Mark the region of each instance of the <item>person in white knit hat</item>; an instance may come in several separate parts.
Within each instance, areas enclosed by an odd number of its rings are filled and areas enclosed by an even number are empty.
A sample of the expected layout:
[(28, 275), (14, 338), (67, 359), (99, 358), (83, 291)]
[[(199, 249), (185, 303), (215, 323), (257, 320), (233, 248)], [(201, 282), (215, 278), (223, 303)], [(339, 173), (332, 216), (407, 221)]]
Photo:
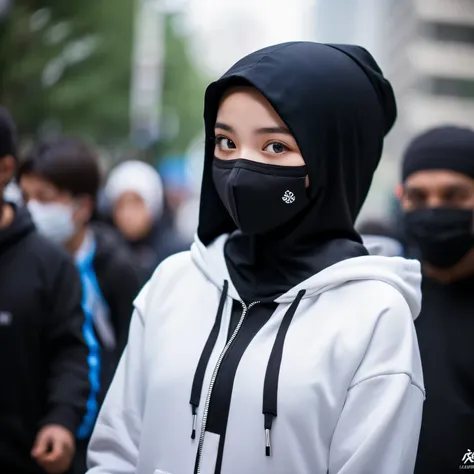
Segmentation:
[(165, 213), (165, 198), (162, 180), (156, 169), (147, 163), (135, 160), (130, 160), (122, 163), (112, 170), (108, 178), (104, 191), (105, 198), (109, 207), (113, 223), (129, 243), (134, 253), (137, 264), (142, 272), (144, 280), (149, 277), (159, 263), (170, 255), (183, 249), (173, 232), (170, 223), (166, 222)]

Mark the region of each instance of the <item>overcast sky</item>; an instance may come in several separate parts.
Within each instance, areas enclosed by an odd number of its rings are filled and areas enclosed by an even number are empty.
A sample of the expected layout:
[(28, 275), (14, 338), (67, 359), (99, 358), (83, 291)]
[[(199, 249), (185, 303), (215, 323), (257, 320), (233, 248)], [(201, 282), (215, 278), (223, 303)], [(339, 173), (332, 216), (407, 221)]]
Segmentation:
[(210, 68), (213, 73), (219, 74), (223, 72), (244, 55), (262, 47), (281, 42), (313, 38), (315, 25), (316, 0), (249, 0), (190, 0), (187, 9), (192, 26), (197, 34), (197, 41), (196, 46), (204, 66)]

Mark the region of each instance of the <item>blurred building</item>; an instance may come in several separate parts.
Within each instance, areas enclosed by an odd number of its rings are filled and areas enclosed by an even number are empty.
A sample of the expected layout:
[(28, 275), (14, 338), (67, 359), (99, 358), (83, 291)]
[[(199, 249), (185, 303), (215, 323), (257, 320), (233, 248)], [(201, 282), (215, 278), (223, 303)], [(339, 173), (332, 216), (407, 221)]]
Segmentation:
[(387, 0), (318, 0), (316, 3), (316, 24), (314, 38), (317, 41), (327, 43), (336, 43), (357, 44), (362, 46), (369, 50), (374, 57), (378, 60), (381, 53), (379, 46), (380, 42), (380, 38), (383, 33), (381, 20), (384, 13), (384, 2)]
[(191, 26), (195, 33), (195, 54), (198, 59), (214, 76), (222, 74), (238, 60), (244, 56), (256, 50), (272, 44), (288, 41), (307, 39), (311, 37), (314, 24), (311, 20), (314, 9), (314, 0), (293, 0), (289, 3), (284, 1), (266, 0), (190, 0), (186, 10)]
[[(330, 43), (342, 43), (357, 44), (366, 48), (375, 58), (379, 63), (383, 63), (385, 46), (381, 39), (384, 35), (384, 17), (386, 13), (388, 0), (317, 0), (315, 7), (314, 39), (319, 42)], [(397, 162), (393, 158), (393, 154), (386, 152), (374, 178), (370, 193), (359, 218), (363, 220), (368, 218), (375, 219), (379, 217), (386, 219), (392, 204), (392, 197), (396, 182), (397, 172)]]
[(383, 25), (384, 34), (380, 39), (381, 56), (385, 72), (394, 85), (399, 105), (399, 118), (395, 129), (389, 138), (388, 145), (392, 154), (399, 156), (407, 142), (413, 135), (430, 127), (447, 122), (474, 127), (474, 0), (381, 0), (384, 4)]
[(430, 127), (449, 122), (474, 127), (474, 0), (318, 0), (316, 5), (315, 40), (327, 42), (347, 42), (359, 44), (365, 47), (373, 54), (392, 83), (396, 94), (399, 112), (397, 123), (386, 140), (384, 157), (375, 177), (373, 187), (363, 213), (373, 216), (385, 214), (391, 203), (392, 192), (399, 178), (399, 160), (408, 141), (416, 134)]

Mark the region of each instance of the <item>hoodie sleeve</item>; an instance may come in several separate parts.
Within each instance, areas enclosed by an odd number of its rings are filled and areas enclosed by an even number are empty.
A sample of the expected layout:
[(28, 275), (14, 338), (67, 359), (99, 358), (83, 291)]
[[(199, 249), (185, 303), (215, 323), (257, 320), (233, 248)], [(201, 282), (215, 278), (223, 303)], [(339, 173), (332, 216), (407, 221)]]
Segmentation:
[(90, 442), (88, 452), (88, 474), (132, 474), (136, 472), (136, 468), (138, 456), (138, 447), (141, 430), (141, 410), (143, 406), (144, 386), (144, 379), (142, 359), (142, 346), (144, 331), (143, 309), (140, 302), (144, 301), (147, 290), (146, 285), (135, 302), (135, 309), (131, 322), (128, 343), (120, 361), (112, 383), (105, 399)]
[(51, 302), (51, 313), (46, 330), (46, 350), (48, 365), (48, 407), (47, 414), (41, 422), (42, 426), (49, 424), (58, 424), (75, 433), (86, 411), (86, 406), (90, 390), (87, 359), (88, 351), (83, 335), (84, 316), (81, 305), (82, 299), (82, 288), (80, 278), (73, 262), (65, 256), (62, 257), (48, 295)]
[(414, 471), (424, 400), (424, 390), (420, 357), (414, 325), (408, 306), (399, 294), (387, 310), (380, 315), (364, 357), (349, 388), (344, 406), (332, 439), (329, 462), (329, 474), (408, 474)]

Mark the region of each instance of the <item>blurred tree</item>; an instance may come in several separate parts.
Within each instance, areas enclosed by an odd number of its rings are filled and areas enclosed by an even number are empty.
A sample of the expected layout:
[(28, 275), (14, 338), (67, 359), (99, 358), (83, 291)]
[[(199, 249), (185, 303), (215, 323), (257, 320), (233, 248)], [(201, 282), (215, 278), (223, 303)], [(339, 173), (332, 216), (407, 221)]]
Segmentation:
[(2, 73), (0, 84), (0, 101), (12, 110), (23, 138), (28, 138), (42, 131), (48, 133), (59, 131), (87, 135), (105, 143), (128, 135), (128, 100), (133, 18), (133, 2), (129, 0), (84, 0), (80, 2), (59, 0), (13, 0), (0, 26), (0, 66)]
[(63, 70), (61, 77), (54, 83), (55, 62), (50, 63), (53, 81), (49, 86), (50, 91), (49, 100), (50, 119), (60, 122), (65, 132), (78, 132), (92, 137), (106, 145), (128, 142), (129, 124), (129, 101), (131, 56), (133, 32), (133, 1), (127, 0), (83, 0), (77, 3), (81, 6), (81, 13), (73, 19), (75, 28), (80, 32), (79, 38), (64, 47), (62, 56), (58, 64)]
[[(22, 139), (26, 140), (39, 134), (72, 133), (90, 137), (100, 144), (114, 148), (125, 146), (129, 141), (129, 109), (130, 75), (134, 19), (134, 0), (10, 0), (10, 6), (0, 19), (0, 102), (8, 107), (15, 117)], [(161, 142), (156, 148), (160, 155), (183, 152), (201, 128), (203, 78), (188, 55), (187, 47), (191, 37), (175, 28), (177, 15), (170, 15), (166, 22), (166, 52), (163, 103), (165, 133)]]
[(203, 98), (208, 79), (202, 70), (197, 67), (195, 61), (191, 56), (189, 48), (192, 38), (182, 23), (183, 19), (179, 13), (167, 15), (165, 26), (166, 47), (165, 51), (162, 120), (162, 136), (157, 146), (158, 157), (173, 155), (183, 155), (191, 143), (201, 131), (203, 127)]

